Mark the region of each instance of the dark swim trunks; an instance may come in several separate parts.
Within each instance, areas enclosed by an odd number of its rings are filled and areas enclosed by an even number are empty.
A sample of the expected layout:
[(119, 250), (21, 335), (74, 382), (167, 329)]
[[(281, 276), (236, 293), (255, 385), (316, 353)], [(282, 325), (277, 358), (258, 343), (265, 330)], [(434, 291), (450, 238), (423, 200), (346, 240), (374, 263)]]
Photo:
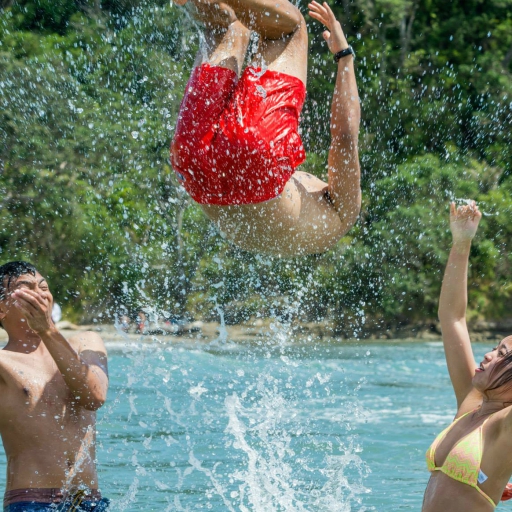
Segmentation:
[(305, 86), (300, 79), (286, 74), (270, 70), (264, 72), (259, 68), (247, 67), (240, 78), (232, 71), (222, 67), (204, 64), (195, 68), (188, 83), (181, 107), (175, 134), (171, 147), (171, 162), (180, 182), (195, 201), (202, 204), (223, 205), (253, 204), (273, 199), (279, 195), (295, 170), (305, 159), (305, 153), (298, 130), (298, 120), (305, 98)]
[(18, 489), (6, 492), (4, 496), (4, 512), (46, 512), (50, 511), (59, 512), (102, 512), (107, 510), (110, 502), (107, 498), (103, 498), (98, 490), (92, 490), (87, 493), (79, 491), (70, 496), (65, 497), (61, 489), (41, 489)]
[(87, 501), (82, 502), (77, 508), (71, 502), (57, 503), (18, 502), (3, 508), (3, 512), (51, 512), (49, 511), (58, 512), (101, 512), (106, 511), (109, 505), (109, 500), (103, 497), (99, 502)]

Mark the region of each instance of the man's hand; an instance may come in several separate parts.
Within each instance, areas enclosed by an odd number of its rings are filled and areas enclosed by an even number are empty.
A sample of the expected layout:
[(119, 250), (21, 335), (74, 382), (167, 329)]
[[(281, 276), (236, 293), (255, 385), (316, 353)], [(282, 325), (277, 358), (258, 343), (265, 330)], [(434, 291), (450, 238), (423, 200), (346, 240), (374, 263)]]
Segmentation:
[(472, 201), (467, 205), (456, 207), (454, 202), (451, 203), (450, 208), (450, 227), (454, 243), (461, 242), (469, 242), (474, 238), (482, 215), (478, 208), (475, 201)]
[(30, 329), (39, 334), (49, 331), (54, 325), (51, 317), (52, 313), (52, 298), (50, 293), (38, 293), (32, 290), (25, 288), (19, 288), (14, 291), (11, 296), (14, 301), (14, 305), (23, 312), (25, 318)]
[(320, 22), (328, 29), (322, 33), (331, 53), (335, 54), (340, 51), (345, 49), (349, 46), (340, 23), (336, 18), (329, 5), (325, 2), (323, 4), (313, 1), (308, 5), (309, 11), (309, 15)]

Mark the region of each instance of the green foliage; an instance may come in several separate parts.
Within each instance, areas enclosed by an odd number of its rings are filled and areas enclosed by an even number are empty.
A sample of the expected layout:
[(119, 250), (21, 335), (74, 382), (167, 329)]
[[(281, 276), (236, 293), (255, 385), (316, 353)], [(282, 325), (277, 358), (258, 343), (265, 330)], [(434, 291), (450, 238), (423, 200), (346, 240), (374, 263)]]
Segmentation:
[[(285, 261), (242, 252), (225, 242), (178, 185), (168, 162), (168, 148), (198, 38), (185, 12), (162, 1), (149, 3), (138, 0), (74, 1), (19, 0), (0, 3), (0, 260), (31, 259), (51, 280), (52, 287), (68, 318), (89, 320), (101, 314), (111, 316), (122, 305), (134, 309), (151, 304), (173, 316), (218, 319), (222, 311), (228, 323), (261, 316), (314, 320), (334, 317), (343, 331), (358, 334), (370, 321), (381, 327), (435, 320), (441, 278), (449, 247), (448, 202), (454, 199), (476, 198), (485, 214), (472, 254), (470, 301), (471, 317), (509, 317), (512, 304), (511, 270), (512, 116), (512, 0), (449, 2), (437, 0), (372, 0), (344, 1), (333, 5), (357, 53), (357, 74), (362, 103), (361, 154), (364, 204), (360, 222), (334, 249), (324, 256)], [(325, 178), (334, 69), (317, 23), (308, 19), (311, 41), (308, 99), (303, 112), (303, 136), (309, 153), (303, 169)]]
[(188, 63), (175, 60), (182, 40), (178, 27), (179, 12), (152, 7), (139, 22), (136, 17), (117, 30), (115, 16), (89, 17), (77, 11), (70, 19), (73, 28), (63, 35), (16, 30), (17, 19), (11, 10), (4, 11), (0, 23), (2, 48), (12, 51), (0, 53), (0, 104), (0, 134), (4, 143), (0, 148), (2, 207), (2, 259), (30, 258), (53, 279), (57, 300), (68, 304), (68, 312), (89, 317), (96, 311), (116, 306), (119, 301), (128, 302), (138, 283), (152, 266), (163, 267), (161, 245), (171, 243), (176, 237), (175, 225), (176, 211), (161, 217), (152, 213), (159, 209), (167, 210), (176, 191), (167, 162), (170, 119), (175, 118), (185, 78), (183, 69)]

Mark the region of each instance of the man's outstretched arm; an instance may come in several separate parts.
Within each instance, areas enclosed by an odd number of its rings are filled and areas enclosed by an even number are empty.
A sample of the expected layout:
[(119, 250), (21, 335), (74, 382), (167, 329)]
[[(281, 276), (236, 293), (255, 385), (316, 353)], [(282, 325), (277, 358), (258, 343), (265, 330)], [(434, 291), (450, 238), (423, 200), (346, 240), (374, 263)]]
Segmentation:
[[(361, 206), (360, 171), (358, 152), (358, 139), (360, 120), (360, 104), (354, 68), (354, 59), (352, 55), (348, 55), (338, 60), (336, 80), (331, 109), (330, 129), (331, 133), (331, 143), (328, 159), (328, 189), (330, 197), (339, 215), (346, 232), (354, 225), (358, 217)], [(309, 6), (310, 16), (321, 22), (328, 29), (322, 33), (331, 53), (335, 54), (349, 46), (339, 22), (327, 3), (320, 4), (314, 0)]]

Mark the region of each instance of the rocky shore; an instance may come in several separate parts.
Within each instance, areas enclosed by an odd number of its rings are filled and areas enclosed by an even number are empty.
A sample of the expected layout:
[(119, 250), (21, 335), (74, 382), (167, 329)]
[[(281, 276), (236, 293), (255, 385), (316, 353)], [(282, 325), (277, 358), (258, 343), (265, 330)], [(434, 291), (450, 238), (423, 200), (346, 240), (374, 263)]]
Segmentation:
[[(263, 338), (274, 339), (279, 333), (292, 336), (303, 342), (325, 341), (329, 339), (340, 342), (353, 340), (378, 341), (393, 340), (414, 341), (441, 340), (441, 332), (439, 324), (434, 322), (423, 325), (395, 327), (368, 327), (354, 334), (354, 329), (345, 331), (338, 326), (328, 322), (314, 323), (300, 323), (284, 326), (270, 319), (259, 319), (249, 323), (224, 326), (216, 322), (195, 322), (183, 325), (173, 333), (165, 329), (156, 328), (145, 334), (130, 332), (124, 332), (109, 324), (77, 325), (64, 322), (57, 325), (64, 336), (69, 337), (82, 331), (90, 330), (100, 333), (106, 342), (121, 343), (151, 343), (157, 341), (167, 343), (174, 343), (195, 341), (209, 343), (215, 340), (237, 342), (249, 341)], [(487, 342), (501, 339), (512, 334), (512, 319), (498, 322), (477, 322), (470, 324), (470, 335), (473, 342)], [(0, 342), (6, 343), (7, 339), (6, 332), (0, 329)]]

